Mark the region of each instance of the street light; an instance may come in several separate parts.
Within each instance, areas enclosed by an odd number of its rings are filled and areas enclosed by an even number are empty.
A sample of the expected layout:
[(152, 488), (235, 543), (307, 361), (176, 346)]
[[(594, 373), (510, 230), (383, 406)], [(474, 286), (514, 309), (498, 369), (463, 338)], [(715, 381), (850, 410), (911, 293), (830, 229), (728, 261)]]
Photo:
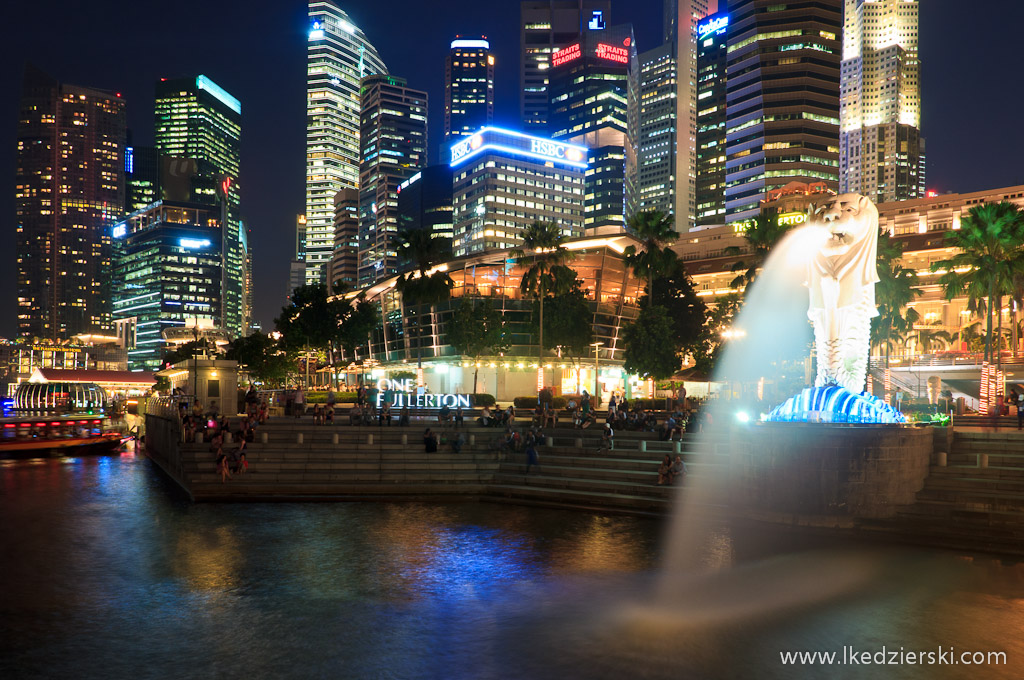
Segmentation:
[(601, 403), (601, 397), (599, 383), (599, 348), (604, 345), (604, 341), (598, 341), (590, 344), (594, 347), (595, 355), (595, 391), (596, 403), (598, 407)]

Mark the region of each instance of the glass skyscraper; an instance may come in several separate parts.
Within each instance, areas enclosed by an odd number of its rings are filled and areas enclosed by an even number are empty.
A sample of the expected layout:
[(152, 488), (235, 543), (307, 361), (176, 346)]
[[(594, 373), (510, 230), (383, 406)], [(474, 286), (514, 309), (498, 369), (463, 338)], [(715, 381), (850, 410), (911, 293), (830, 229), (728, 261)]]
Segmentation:
[(494, 115), (494, 75), (495, 59), (488, 42), (484, 37), (471, 39), (458, 37), (451, 43), (445, 66), (444, 142), (449, 143), (455, 138), (470, 134), (492, 123)]
[(245, 302), (250, 298), (247, 288), (246, 261), (247, 242), (241, 217), (239, 183), (241, 122), (241, 103), (205, 75), (189, 78), (158, 81), (156, 88), (155, 119), (155, 144), (162, 157), (161, 186), (163, 198), (219, 207), (226, 227), (222, 230), (225, 285), (223, 291), (225, 302), (218, 325), (235, 337), (243, 336), (248, 330), (250, 306)]
[(359, 286), (369, 285), (395, 272), (396, 254), (392, 241), (398, 230), (398, 187), (427, 164), (427, 92), (408, 88), (405, 79), (384, 75), (365, 77), (362, 87), (360, 141), (362, 162), (360, 167), (358, 281)]
[(29, 64), (25, 69), (18, 122), (15, 186), (18, 329), (20, 336), (61, 339), (109, 328), (109, 303), (110, 227), (119, 218), (125, 199), (124, 177), (126, 124), (124, 100), (116, 93), (63, 84)]
[(716, 13), (707, 17), (698, 24), (697, 76), (696, 187), (696, 225), (723, 224), (725, 220), (726, 142), (727, 41), (729, 17), (727, 13)]
[(334, 0), (309, 0), (308, 11), (310, 24), (307, 47), (307, 144), (305, 277), (308, 284), (325, 283), (334, 248), (334, 198), (342, 188), (359, 189), (360, 157), (360, 83), (365, 76), (388, 73), (385, 65), (372, 44)]

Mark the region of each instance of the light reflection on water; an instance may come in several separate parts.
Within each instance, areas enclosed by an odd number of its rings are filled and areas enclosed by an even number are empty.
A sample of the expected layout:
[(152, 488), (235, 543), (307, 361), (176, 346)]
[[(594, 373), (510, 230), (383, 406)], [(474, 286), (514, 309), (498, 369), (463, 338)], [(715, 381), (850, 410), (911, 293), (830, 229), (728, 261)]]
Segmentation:
[[(663, 525), (652, 520), (501, 505), (304, 504), (192, 505), (183, 501), (147, 461), (129, 455), (0, 463), (0, 677), (149, 677), (528, 678), (879, 677), (859, 669), (807, 669), (801, 674), (778, 664), (779, 649), (839, 649), (844, 644), (1007, 650), (1012, 664), (1001, 677), (1017, 677), (1024, 654), (1024, 569), (995, 560), (831, 542), (812, 554), (805, 536), (721, 527), (709, 537), (700, 561), (719, 568), (717, 579), (689, 581), (685, 610), (664, 611), (651, 601)], [(818, 601), (786, 602), (785, 592), (763, 593), (760, 584), (820, 581)], [(887, 668), (884, 677), (962, 677), (958, 669)]]

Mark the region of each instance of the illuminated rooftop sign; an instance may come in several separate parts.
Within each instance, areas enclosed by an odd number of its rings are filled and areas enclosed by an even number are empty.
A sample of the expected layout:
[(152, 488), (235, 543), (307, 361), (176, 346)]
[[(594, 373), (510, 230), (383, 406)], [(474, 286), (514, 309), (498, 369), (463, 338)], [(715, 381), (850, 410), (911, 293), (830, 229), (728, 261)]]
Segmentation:
[(196, 78), (196, 85), (198, 89), (207, 91), (214, 97), (236, 113), (241, 114), (241, 106), (239, 100), (234, 97), (206, 76), (201, 75)]
[(598, 43), (595, 50), (596, 57), (625, 64), (629, 63), (629, 50), (624, 47), (615, 46), (604, 43)]
[(127, 233), (127, 224), (122, 223), (115, 226), (112, 231), (112, 238), (120, 238), (124, 237)]
[(581, 46), (578, 42), (567, 47), (557, 51), (552, 54), (551, 61), (553, 66), (558, 66), (581, 56)]
[(489, 49), (489, 41), (482, 39), (457, 39), (452, 41), (450, 45), (451, 49)]
[(729, 21), (729, 16), (724, 14), (716, 16), (710, 18), (706, 21), (698, 23), (698, 39), (703, 39), (712, 33), (719, 33), (723, 31), (728, 27)]
[(472, 136), (451, 146), (451, 167), (457, 166), (486, 151), (494, 151), (511, 155), (522, 156), (579, 168), (587, 168), (587, 151), (585, 147), (559, 142), (514, 131), (492, 127), (485, 127)]
[(196, 239), (182, 238), (179, 240), (179, 244), (182, 248), (189, 249), (197, 249), (210, 246), (212, 241), (205, 239)]
[(602, 10), (594, 10), (592, 13), (592, 17), (588, 24), (588, 28), (591, 30), (603, 30), (606, 26)]

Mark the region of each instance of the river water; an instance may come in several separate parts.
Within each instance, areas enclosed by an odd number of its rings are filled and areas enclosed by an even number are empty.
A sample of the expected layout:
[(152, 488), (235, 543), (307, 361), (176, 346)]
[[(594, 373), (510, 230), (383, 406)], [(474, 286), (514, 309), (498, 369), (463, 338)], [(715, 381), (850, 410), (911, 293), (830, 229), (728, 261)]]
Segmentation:
[[(679, 602), (658, 601), (659, 557), (665, 523), (649, 519), (491, 504), (190, 504), (143, 458), (127, 452), (117, 456), (0, 462), (0, 678), (758, 678), (895, 678), (1024, 677), (1024, 567), (994, 558), (863, 544), (723, 526), (702, 550), (710, 574), (669, 576), (680, 580)], [(848, 645), (860, 653), (904, 650), (901, 665), (783, 665), (780, 653), (791, 651), (841, 652)], [(1006, 665), (910, 665), (906, 651), (940, 652), (1006, 652)]]

